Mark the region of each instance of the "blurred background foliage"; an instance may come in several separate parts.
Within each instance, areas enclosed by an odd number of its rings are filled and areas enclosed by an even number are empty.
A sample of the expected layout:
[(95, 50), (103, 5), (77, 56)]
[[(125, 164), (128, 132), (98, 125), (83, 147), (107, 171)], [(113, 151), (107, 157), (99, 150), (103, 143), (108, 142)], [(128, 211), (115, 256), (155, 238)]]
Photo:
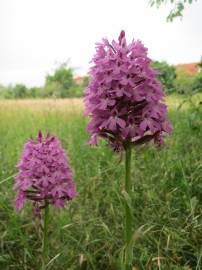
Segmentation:
[(166, 18), (168, 22), (172, 22), (175, 18), (180, 17), (182, 18), (185, 7), (189, 4), (192, 4), (193, 2), (197, 2), (197, 0), (150, 0), (150, 5), (152, 6), (156, 6), (158, 8), (163, 4), (171, 4), (171, 9), (169, 13)]
[[(27, 87), (23, 84), (9, 85), (8, 86), (0, 85), (0, 98), (5, 99), (12, 99), (35, 98), (58, 98), (81, 97), (83, 94), (83, 90), (87, 85), (89, 80), (88, 76), (78, 77), (74, 77), (74, 69), (70, 67), (66, 64), (59, 64), (53, 73), (46, 76), (44, 85), (40, 87), (30, 87), (32, 88)], [(80, 80), (77, 79), (80, 78)]]
[[(70, 67), (66, 64), (59, 64), (53, 73), (46, 76), (44, 85), (40, 87), (27, 87), (22, 84), (10, 85), (6, 86), (4, 85), (0, 85), (0, 99), (12, 99), (35, 98), (61, 98), (78, 97), (82, 97), (84, 88), (87, 86), (89, 80), (89, 76), (75, 77), (74, 74), (74, 69)], [(202, 92), (202, 61), (198, 63), (198, 72), (192, 73), (187, 73), (186, 70), (180, 69), (176, 69), (176, 66), (170, 65), (164, 61), (156, 61), (152, 61), (152, 65), (155, 69), (159, 71), (158, 79), (160, 80), (164, 88), (165, 94), (172, 94), (174, 93), (184, 95), (191, 95), (197, 92)]]

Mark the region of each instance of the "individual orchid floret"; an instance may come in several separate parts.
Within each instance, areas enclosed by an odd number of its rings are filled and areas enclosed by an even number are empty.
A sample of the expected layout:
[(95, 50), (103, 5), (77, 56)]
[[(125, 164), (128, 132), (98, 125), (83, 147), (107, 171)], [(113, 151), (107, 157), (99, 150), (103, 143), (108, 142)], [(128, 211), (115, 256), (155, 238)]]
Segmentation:
[(63, 207), (66, 201), (73, 199), (77, 194), (75, 184), (72, 178), (72, 172), (64, 151), (58, 138), (55, 136), (47, 135), (43, 140), (42, 132), (39, 132), (35, 140), (29, 139), (27, 143), (24, 146), (20, 161), (17, 165), (19, 171), (16, 176), (16, 182), (13, 189), (17, 189), (16, 203), (16, 207), (19, 211), (23, 207), (26, 200), (31, 200), (33, 203), (34, 214), (39, 215), (40, 213), (40, 209), (44, 208), (48, 204), (52, 204), (57, 207)]
[(85, 114), (91, 117), (90, 121), (87, 128), (91, 135), (90, 144), (96, 144), (99, 137), (105, 138), (115, 151), (126, 149), (128, 145), (135, 145), (144, 143), (154, 139), (155, 144), (160, 145), (163, 143), (163, 139), (166, 133), (170, 133), (172, 129), (171, 125), (167, 118), (167, 108), (163, 101), (164, 96), (161, 83), (156, 78), (158, 72), (151, 67), (151, 61), (147, 54), (147, 48), (138, 40), (127, 45), (124, 31), (122, 31), (117, 42), (113, 40), (111, 43), (106, 39), (96, 45), (96, 53), (92, 60), (93, 64), (90, 71), (91, 80), (85, 91)]

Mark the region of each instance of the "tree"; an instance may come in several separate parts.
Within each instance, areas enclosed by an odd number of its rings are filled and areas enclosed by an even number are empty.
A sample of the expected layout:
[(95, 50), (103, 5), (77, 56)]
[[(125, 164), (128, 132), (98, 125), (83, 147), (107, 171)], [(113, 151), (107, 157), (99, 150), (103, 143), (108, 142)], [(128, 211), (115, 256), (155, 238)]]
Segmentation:
[(178, 71), (177, 77), (174, 82), (174, 86), (177, 93), (182, 94), (189, 95), (193, 94), (194, 87), (196, 76), (197, 75), (191, 74), (187, 74), (182, 70), (183, 71)]
[(195, 92), (202, 92), (202, 71), (201, 71), (196, 75), (196, 79), (194, 84), (194, 88)]
[(60, 98), (61, 96), (61, 84), (57, 82), (50, 82), (52, 83), (45, 84), (45, 85), (41, 90), (41, 94), (40, 92), (41, 97), (49, 97)]
[(157, 61), (153, 61), (152, 64), (152, 65), (155, 69), (159, 71), (158, 79), (159, 79), (165, 88), (166, 91), (171, 92), (173, 90), (174, 86), (174, 81), (176, 77), (176, 74), (175, 67), (168, 64), (165, 61), (161, 62)]
[(47, 89), (49, 92), (48, 96), (65, 97), (66, 97), (70, 96), (69, 89), (74, 85), (73, 74), (73, 69), (66, 66), (68, 65), (65, 64), (61, 64), (55, 71), (53, 75), (47, 75), (45, 83), (44, 91), (45, 90)]
[(84, 88), (89, 84), (90, 78), (89, 76), (84, 76), (84, 79), (82, 85)]
[(40, 96), (41, 89), (38, 87), (32, 87), (28, 89), (27, 90), (27, 97), (30, 98), (35, 98), (39, 96)]
[[(160, 0), (150, 0), (150, 5), (153, 6), (155, 5), (158, 9), (162, 4), (167, 4), (169, 1), (173, 6), (168, 16), (167, 17), (167, 21), (173, 22), (171, 21), (177, 17), (182, 17), (184, 9), (187, 4), (191, 4), (195, 1), (193, 0)], [(197, 0), (195, 0), (196, 3)]]
[(26, 97), (27, 89), (25, 85), (23, 84), (16, 84), (13, 89), (14, 97), (17, 98), (24, 98)]
[(202, 72), (202, 56), (201, 59), (198, 65), (200, 69), (200, 72)]

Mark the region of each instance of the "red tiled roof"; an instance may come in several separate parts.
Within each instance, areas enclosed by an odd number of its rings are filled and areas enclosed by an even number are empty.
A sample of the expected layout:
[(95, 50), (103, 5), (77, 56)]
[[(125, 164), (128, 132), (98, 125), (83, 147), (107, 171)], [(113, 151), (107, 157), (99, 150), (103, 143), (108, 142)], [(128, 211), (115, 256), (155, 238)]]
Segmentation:
[(80, 76), (76, 76), (78, 77), (74, 77), (74, 80), (76, 84), (82, 84), (85, 78), (86, 77)]
[(187, 64), (179, 64), (175, 66), (176, 68), (177, 73), (179, 71), (184, 71), (185, 73), (192, 74), (198, 73), (200, 68), (199, 68), (198, 64), (200, 63), (191, 63)]

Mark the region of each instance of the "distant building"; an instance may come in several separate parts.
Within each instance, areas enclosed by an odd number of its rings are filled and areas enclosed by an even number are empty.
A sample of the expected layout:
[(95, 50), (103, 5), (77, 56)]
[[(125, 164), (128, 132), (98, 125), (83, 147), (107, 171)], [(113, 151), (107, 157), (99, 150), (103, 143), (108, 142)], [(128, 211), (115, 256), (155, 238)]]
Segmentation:
[(76, 76), (78, 77), (74, 77), (74, 81), (76, 85), (82, 85), (85, 79), (85, 77), (83, 76)]
[(201, 71), (201, 68), (199, 67), (199, 63), (191, 63), (187, 64), (179, 64), (175, 66), (177, 74), (179, 72), (183, 72), (187, 74), (195, 74)]

